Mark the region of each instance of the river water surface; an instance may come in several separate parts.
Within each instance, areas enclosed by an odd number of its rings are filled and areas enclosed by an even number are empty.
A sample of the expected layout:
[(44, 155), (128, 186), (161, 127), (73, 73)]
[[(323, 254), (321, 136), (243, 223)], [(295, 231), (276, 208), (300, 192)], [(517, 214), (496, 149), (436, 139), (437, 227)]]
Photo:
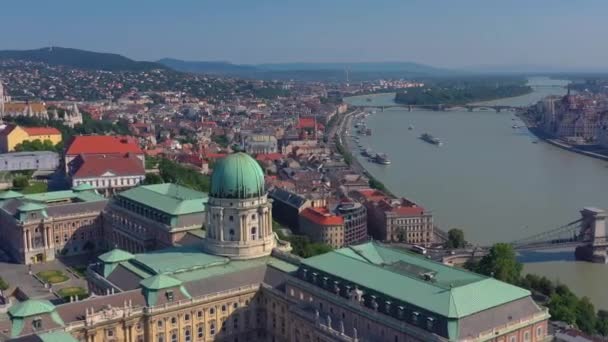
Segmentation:
[[(355, 150), (354, 154), (373, 176), (379, 179), (394, 193), (411, 199), (432, 211), (437, 225), (446, 230), (452, 227), (462, 228), (469, 242), (484, 245), (499, 242), (508, 242), (552, 229), (580, 218), (579, 210), (587, 205), (608, 209), (608, 162), (594, 159), (563, 150), (543, 142), (533, 143), (537, 139), (524, 128), (514, 129), (513, 124), (522, 124), (513, 113), (488, 111), (470, 112), (463, 110), (440, 112), (420, 110), (409, 112), (403, 108), (392, 108), (372, 115), (366, 120), (373, 133), (370, 137), (361, 137), (362, 145), (378, 152), (388, 154), (393, 164), (385, 166), (370, 163)], [(588, 295), (599, 307), (608, 308), (608, 300), (603, 284), (608, 283), (608, 266), (573, 262), (572, 252), (546, 253), (521, 256), (527, 270), (567, 284), (580, 295)], [(533, 93), (523, 96), (485, 102), (489, 104), (521, 106), (532, 104), (547, 95), (564, 95), (567, 82), (545, 78), (531, 78), (530, 83), (534, 88)], [(353, 105), (393, 105), (394, 93), (346, 98), (346, 102)], [(418, 138), (425, 131), (445, 141), (441, 148), (422, 141)], [(413, 130), (406, 129), (412, 124)]]

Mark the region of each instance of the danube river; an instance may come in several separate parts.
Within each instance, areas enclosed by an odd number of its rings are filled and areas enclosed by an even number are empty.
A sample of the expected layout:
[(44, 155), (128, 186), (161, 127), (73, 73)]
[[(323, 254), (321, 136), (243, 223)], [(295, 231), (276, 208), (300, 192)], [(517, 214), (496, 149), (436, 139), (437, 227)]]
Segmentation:
[[(456, 226), (464, 230), (467, 240), (475, 244), (486, 245), (496, 242), (508, 242), (552, 229), (580, 218), (579, 211), (584, 206), (608, 207), (608, 162), (576, 154), (542, 142), (534, 143), (537, 139), (524, 128), (514, 129), (513, 125), (522, 123), (510, 112), (481, 111), (477, 112), (457, 111), (440, 112), (420, 110), (409, 112), (403, 108), (393, 108), (371, 115), (366, 121), (373, 134), (368, 137), (361, 137), (362, 145), (380, 153), (387, 153), (393, 164), (385, 166), (370, 163), (355, 150), (354, 154), (373, 176), (380, 180), (394, 193), (411, 199), (433, 212), (436, 224), (445, 230)], [(524, 261), (539, 261), (526, 264), (526, 270), (544, 275), (567, 284), (577, 293), (589, 296), (597, 305), (608, 309), (608, 300), (603, 284), (608, 283), (608, 266), (573, 262), (571, 252), (524, 256)], [(486, 102), (489, 104), (523, 106), (531, 104), (548, 95), (563, 95), (566, 82), (542, 78), (531, 78), (530, 83), (535, 90), (529, 95)], [(346, 98), (346, 102), (353, 105), (393, 105), (394, 93)], [(422, 141), (418, 138), (424, 131), (444, 140), (444, 146), (438, 147)]]

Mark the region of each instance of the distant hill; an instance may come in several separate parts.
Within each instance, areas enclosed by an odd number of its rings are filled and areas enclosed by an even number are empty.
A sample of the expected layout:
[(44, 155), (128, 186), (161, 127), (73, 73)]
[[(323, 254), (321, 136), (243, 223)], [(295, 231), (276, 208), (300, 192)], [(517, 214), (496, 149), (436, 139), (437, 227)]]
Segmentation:
[(250, 73), (259, 71), (256, 67), (248, 65), (239, 65), (228, 62), (218, 61), (187, 61), (169, 58), (164, 58), (156, 62), (158, 63), (179, 71), (197, 73), (220, 74), (229, 74)]
[(350, 80), (360, 80), (387, 77), (426, 77), (451, 75), (457, 73), (451, 70), (437, 68), (421, 64), (409, 62), (380, 62), (358, 63), (279, 63), (248, 65), (241, 65), (228, 62), (186, 61), (176, 59), (167, 58), (156, 61), (175, 70), (186, 72), (229, 75), (268, 79), (328, 80), (343, 80), (348, 69)]
[(281, 63), (261, 64), (257, 65), (258, 68), (271, 71), (316, 70), (334, 70), (354, 72), (407, 72), (421, 74), (437, 74), (450, 72), (447, 70), (421, 64), (410, 62), (358, 62), (356, 63)]
[(33, 61), (46, 63), (50, 65), (60, 65), (73, 67), (77, 68), (112, 71), (143, 71), (155, 69), (167, 69), (167, 67), (161, 64), (152, 62), (136, 61), (117, 54), (95, 52), (69, 48), (55, 47), (48, 47), (44, 48), (31, 50), (0, 50), (0, 59), (11, 59)]

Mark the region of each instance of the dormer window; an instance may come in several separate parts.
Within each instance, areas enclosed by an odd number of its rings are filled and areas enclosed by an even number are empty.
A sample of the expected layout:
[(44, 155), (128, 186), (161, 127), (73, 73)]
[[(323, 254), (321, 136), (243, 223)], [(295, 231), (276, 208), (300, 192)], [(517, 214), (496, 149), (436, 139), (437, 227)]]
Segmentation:
[(172, 290), (167, 290), (165, 294), (168, 301), (173, 301), (174, 299), (174, 294)]
[(434, 327), (434, 323), (435, 319), (431, 317), (428, 317), (427, 319), (426, 326), (427, 330), (431, 330), (432, 331)]
[(414, 324), (418, 324), (419, 320), (419, 314), (420, 316), (419, 312), (413, 312), (412, 315), (412, 321)]
[(34, 318), (32, 322), (32, 326), (34, 330), (38, 330), (42, 328), (42, 319), (40, 318)]

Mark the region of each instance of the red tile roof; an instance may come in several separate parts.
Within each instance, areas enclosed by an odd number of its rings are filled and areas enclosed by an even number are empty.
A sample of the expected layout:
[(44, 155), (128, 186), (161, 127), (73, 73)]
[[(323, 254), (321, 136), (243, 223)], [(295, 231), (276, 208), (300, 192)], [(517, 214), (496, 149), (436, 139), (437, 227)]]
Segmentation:
[(20, 127), (30, 136), (51, 135), (60, 135), (61, 133), (59, 130), (53, 127)]
[(387, 198), (387, 195), (382, 192), (378, 190), (372, 189), (361, 189), (357, 191), (368, 201), (374, 202), (378, 202)]
[(71, 142), (67, 150), (66, 155), (91, 154), (124, 154), (128, 153), (143, 154), (143, 152), (133, 138), (116, 136), (75, 136)]
[(283, 159), (283, 155), (280, 153), (267, 153), (265, 154), (259, 154), (256, 156), (256, 160), (261, 161), (274, 161)]
[(316, 124), (317, 129), (322, 129), (323, 127), (323, 125), (319, 123), (318, 124), (314, 118), (300, 118), (298, 123), (297, 128), (315, 128), (315, 122)]
[(299, 214), (304, 217), (310, 221), (315, 223), (319, 225), (324, 225), (328, 226), (341, 225), (345, 223), (342, 217), (332, 214), (325, 208), (307, 208)]
[(74, 174), (72, 178), (87, 178), (100, 177), (107, 172), (111, 172), (117, 176), (126, 176), (145, 175), (145, 170), (141, 160), (134, 155), (121, 156), (119, 155), (83, 155), (81, 164)]
[(401, 199), (399, 204), (395, 203), (391, 204), (386, 200), (381, 200), (378, 205), (382, 209), (387, 212), (391, 212), (403, 216), (419, 216), (424, 214), (425, 209), (422, 207), (416, 205), (412, 202)]

